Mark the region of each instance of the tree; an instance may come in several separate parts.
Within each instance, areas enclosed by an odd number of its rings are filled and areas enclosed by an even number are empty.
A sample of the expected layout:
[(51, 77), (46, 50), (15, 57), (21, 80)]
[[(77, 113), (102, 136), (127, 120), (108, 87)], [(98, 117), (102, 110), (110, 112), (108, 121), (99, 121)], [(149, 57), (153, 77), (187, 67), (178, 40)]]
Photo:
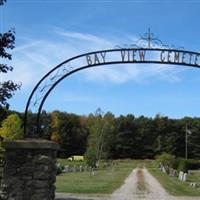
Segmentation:
[(103, 125), (103, 134), (101, 147), (100, 152), (100, 159), (102, 159), (106, 160), (112, 158), (112, 152), (115, 147), (116, 141), (116, 134), (115, 136), (116, 130), (116, 124), (115, 117), (111, 112), (107, 112), (103, 117), (102, 121)]
[[(16, 30), (12, 29), (7, 32), (4, 33), (0, 33), (0, 55), (1, 59), (5, 59), (12, 60), (12, 56), (9, 51), (15, 48), (15, 31)], [(9, 80), (7, 81), (0, 82), (0, 111), (3, 111), (4, 108), (9, 108), (9, 105), (8, 100), (13, 96), (15, 91), (21, 88), (21, 83), (19, 84), (14, 83), (12, 80)], [(8, 72), (13, 70), (13, 67), (6, 64), (1, 63), (0, 66), (0, 73), (8, 73)], [(3, 5), (6, 1), (4, 0), (0, 0), (0, 5)]]
[(51, 132), (52, 130), (51, 136), (51, 140), (55, 142), (60, 143), (60, 138), (59, 129), (60, 125), (59, 112), (54, 111), (54, 112), (51, 113)]
[(61, 118), (61, 121), (59, 133), (61, 137), (60, 144), (61, 148), (65, 150), (65, 154), (67, 158), (68, 157), (72, 155), (82, 155), (85, 153), (86, 149), (87, 139), (88, 133), (87, 128), (83, 127), (81, 123), (80, 116), (73, 114), (69, 114), (63, 113), (63, 118)]
[(90, 135), (89, 135), (88, 139), (88, 143), (86, 152), (87, 162), (89, 166), (93, 167), (93, 168), (97, 166), (98, 159), (101, 142), (102, 134), (102, 113), (99, 112), (101, 112), (99, 108), (95, 113), (95, 115), (91, 114), (88, 117), (88, 127)]
[(99, 165), (100, 160), (104, 159), (105, 160), (106, 160), (110, 157), (111, 153), (111, 149), (113, 148), (114, 142), (114, 138), (115, 122), (114, 117), (111, 112), (110, 114), (109, 112), (104, 115), (104, 114), (101, 109), (97, 109), (97, 110), (94, 115), (90, 114), (88, 117), (88, 126), (90, 134), (88, 140), (88, 144), (86, 154), (87, 160), (89, 165), (93, 167), (98, 167)]
[(52, 111), (54, 112), (50, 113), (51, 117), (51, 126), (50, 130), (51, 136), (51, 140), (56, 142), (59, 143), (60, 147), (60, 151), (58, 152), (58, 156), (61, 157), (68, 157), (72, 155), (82, 155), (85, 153), (88, 133), (86, 126), (84, 126), (85, 122), (83, 121), (85, 121), (84, 117), (73, 114), (69, 114), (64, 112), (56, 111)]
[(0, 0), (0, 5), (3, 5), (6, 1), (7, 0)]
[(5, 120), (3, 120), (2, 124), (2, 128), (0, 128), (0, 137), (1, 137), (5, 140), (11, 140), (22, 139), (23, 137), (22, 121), (21, 120), (17, 114), (13, 114), (9, 115)]
[(117, 117), (116, 130), (117, 128), (116, 139), (115, 158), (131, 158), (135, 157), (135, 152), (137, 143), (136, 140), (137, 139), (136, 137), (137, 129), (135, 125), (135, 118), (134, 116), (129, 114), (130, 115)]
[(151, 118), (143, 117), (145, 116), (141, 116), (135, 120), (136, 127), (136, 143), (135, 148), (136, 146), (135, 152), (135, 156), (138, 158), (153, 158), (154, 156), (154, 146), (153, 146), (156, 139), (155, 136), (154, 131), (155, 127), (154, 126), (153, 121)]

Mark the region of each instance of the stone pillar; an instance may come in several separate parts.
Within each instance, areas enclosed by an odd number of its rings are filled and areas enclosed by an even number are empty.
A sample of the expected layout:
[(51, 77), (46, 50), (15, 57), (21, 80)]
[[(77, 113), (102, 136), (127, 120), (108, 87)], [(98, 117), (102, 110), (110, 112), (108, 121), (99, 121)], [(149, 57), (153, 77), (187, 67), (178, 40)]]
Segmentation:
[(9, 141), (5, 142), (4, 145), (6, 150), (5, 157), (4, 174), (3, 174), (1, 199), (6, 200), (53, 200), (55, 197), (55, 188), (54, 184), (56, 180), (56, 154), (59, 146), (55, 143), (50, 141), (39, 139), (26, 139), (28, 140)]

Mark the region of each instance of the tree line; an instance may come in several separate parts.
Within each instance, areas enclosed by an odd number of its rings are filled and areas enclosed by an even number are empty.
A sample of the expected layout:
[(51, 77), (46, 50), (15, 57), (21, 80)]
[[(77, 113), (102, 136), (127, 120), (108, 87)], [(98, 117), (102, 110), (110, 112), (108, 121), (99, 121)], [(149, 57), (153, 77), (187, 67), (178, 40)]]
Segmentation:
[[(181, 119), (171, 119), (165, 116), (158, 114), (153, 118), (142, 116), (136, 117), (132, 114), (116, 116), (110, 112), (104, 113), (99, 108), (97, 111), (86, 116), (81, 116), (76, 114), (57, 111), (49, 112), (43, 111), (41, 115), (41, 130), (43, 138), (45, 138), (59, 143), (60, 147), (59, 157), (68, 157), (72, 155), (87, 155), (91, 160), (110, 159), (127, 158), (140, 159), (153, 158), (163, 152), (169, 153), (178, 157), (185, 157), (185, 147), (186, 131), (188, 131), (188, 158), (200, 158), (200, 118), (185, 117)], [(36, 114), (29, 113), (28, 130), (29, 133), (36, 131)], [(0, 118), (1, 125), (0, 134), (5, 130), (5, 119)], [(17, 113), (21, 121), (24, 117), (24, 113)], [(12, 111), (8, 111), (8, 115), (12, 113)]]

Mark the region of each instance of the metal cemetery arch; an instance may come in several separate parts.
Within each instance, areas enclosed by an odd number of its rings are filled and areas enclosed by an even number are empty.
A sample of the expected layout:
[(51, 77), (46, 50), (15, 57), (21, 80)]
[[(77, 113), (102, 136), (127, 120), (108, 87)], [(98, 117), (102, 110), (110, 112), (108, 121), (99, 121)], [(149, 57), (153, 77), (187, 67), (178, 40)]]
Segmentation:
[[(182, 48), (178, 49), (174, 47), (170, 48), (169, 46), (165, 45), (158, 39), (149, 30), (146, 34), (139, 39), (136, 44), (128, 46), (126, 44), (124, 48), (117, 46), (113, 49), (98, 51), (91, 52), (73, 57), (63, 62), (54, 68), (45, 75), (37, 84), (33, 90), (28, 100), (25, 111), (24, 125), (24, 129), (25, 137), (41, 137), (40, 132), (40, 117), (43, 105), (48, 96), (58, 83), (59, 83), (65, 78), (81, 70), (97, 66), (104, 65), (132, 63), (167, 64), (176, 65), (180, 65), (200, 68), (200, 53), (197, 52), (187, 51)], [(27, 127), (28, 111), (30, 110), (37, 113), (37, 129), (35, 134), (31, 135), (27, 132)]]

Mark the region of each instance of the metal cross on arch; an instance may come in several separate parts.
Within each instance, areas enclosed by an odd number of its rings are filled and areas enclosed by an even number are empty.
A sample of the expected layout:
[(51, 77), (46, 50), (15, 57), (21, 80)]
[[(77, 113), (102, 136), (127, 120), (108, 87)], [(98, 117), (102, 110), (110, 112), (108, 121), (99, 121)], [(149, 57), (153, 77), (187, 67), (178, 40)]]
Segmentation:
[[(176, 48), (173, 46), (164, 45), (161, 40), (160, 40), (151, 33), (149, 28), (147, 33), (140, 37), (138, 41), (134, 44), (120, 46), (116, 46), (112, 49), (103, 50), (91, 52), (75, 56), (66, 60), (55, 67), (46, 74), (36, 85), (32, 91), (28, 99), (25, 110), (24, 125), (24, 131), (25, 137), (29, 137), (36, 138), (42, 137), (40, 129), (41, 114), (43, 106), (46, 100), (51, 92), (62, 80), (71, 75), (81, 70), (98, 66), (104, 65), (125, 64), (145, 63), (154, 64), (161, 64), (180, 65), (192, 67), (200, 68), (200, 53), (192, 51), (187, 51), (182, 48)], [(29, 112), (31, 111), (37, 115), (36, 125), (36, 129), (34, 133), (30, 133), (27, 131)]]

